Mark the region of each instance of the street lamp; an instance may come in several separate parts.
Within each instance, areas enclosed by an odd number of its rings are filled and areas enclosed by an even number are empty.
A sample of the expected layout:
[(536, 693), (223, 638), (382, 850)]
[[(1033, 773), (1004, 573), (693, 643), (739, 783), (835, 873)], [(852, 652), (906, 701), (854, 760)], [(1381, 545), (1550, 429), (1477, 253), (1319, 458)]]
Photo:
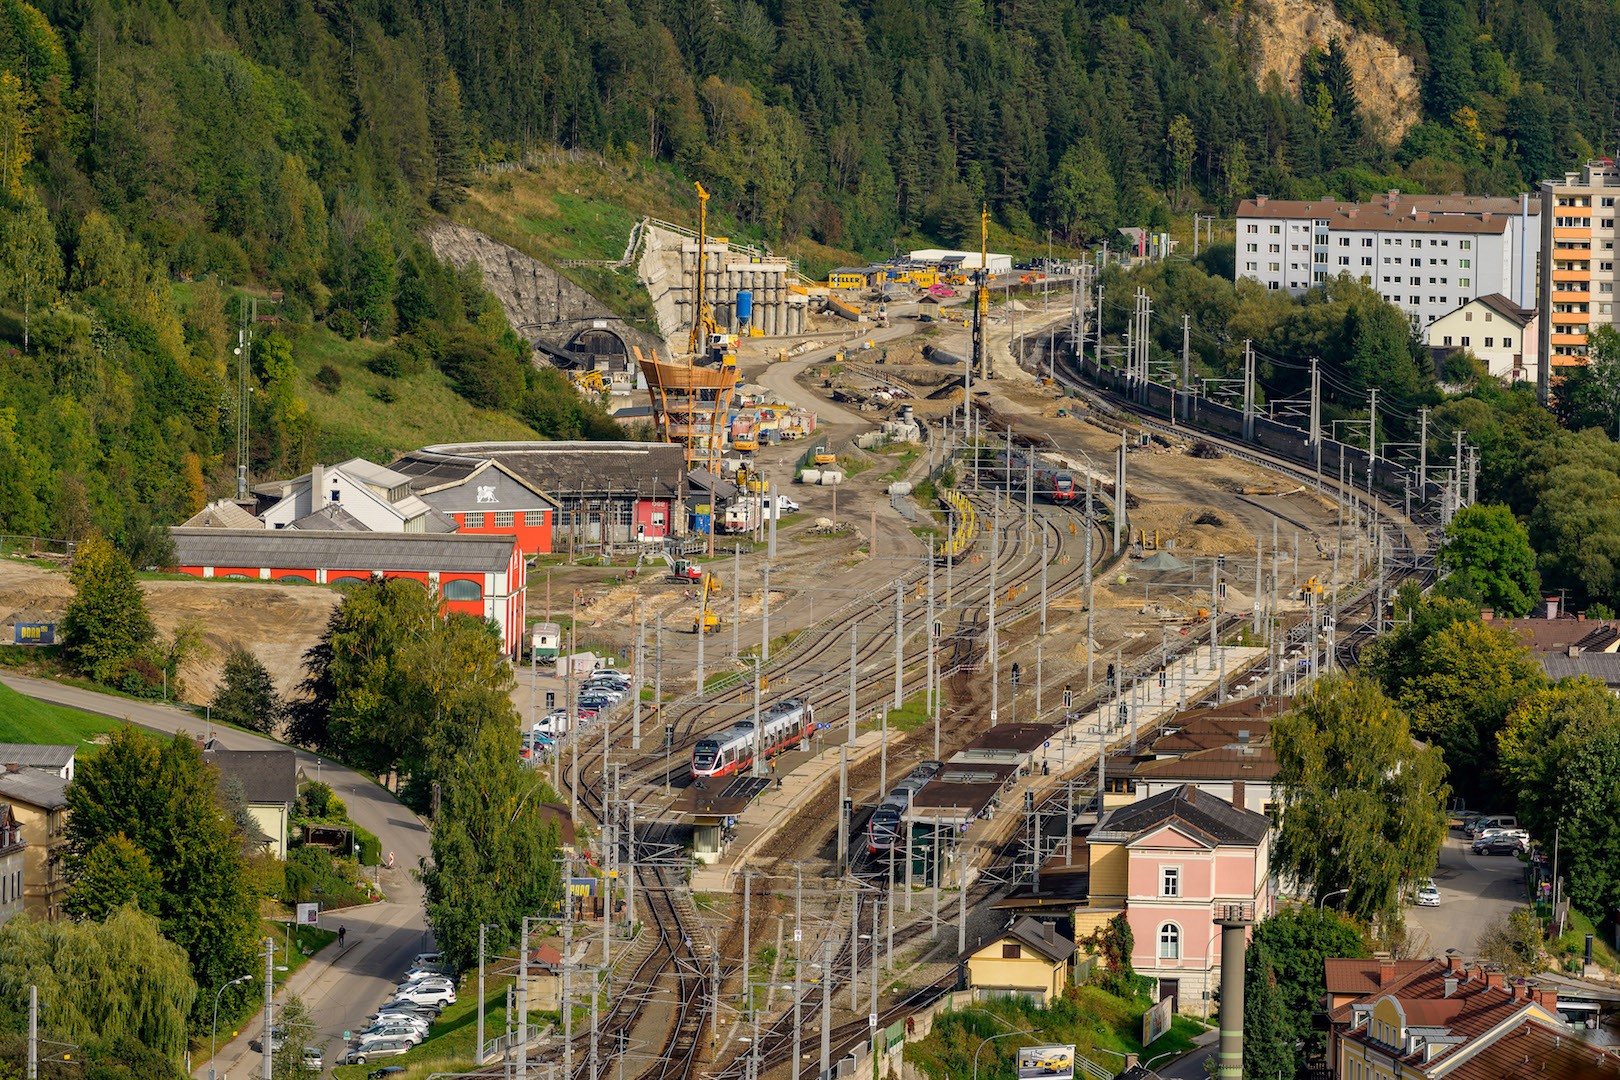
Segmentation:
[(220, 986), (216, 992), (216, 999), (213, 1012), (213, 1026), (211, 1036), (211, 1047), (209, 1071), (210, 1080), (215, 1076), (214, 1058), (217, 1053), (217, 1018), (221, 995), (226, 988), (252, 980), (254, 975), (248, 974), (232, 980)]
[(974, 1052), (972, 1079), (977, 1080), (977, 1070), (980, 1050), (991, 1041), (1017, 1035), (1028, 1035), (1033, 1033), (1027, 1029), (1005, 1032), (983, 1038)]
[(1318, 910), (1322, 911), (1326, 900), (1338, 895), (1348, 895), (1350, 890), (1347, 888), (1332, 891), (1324, 895), (1318, 902)]

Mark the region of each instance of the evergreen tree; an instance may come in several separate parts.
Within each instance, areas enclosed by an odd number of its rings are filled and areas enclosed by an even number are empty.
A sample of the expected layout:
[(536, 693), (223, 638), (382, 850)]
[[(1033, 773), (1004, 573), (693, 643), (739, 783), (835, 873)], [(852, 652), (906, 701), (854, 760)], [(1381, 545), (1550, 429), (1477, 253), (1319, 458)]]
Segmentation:
[(1248, 1077), (1293, 1078), (1299, 1071), (1299, 1063), (1283, 1010), (1283, 1002), (1276, 984), (1276, 975), (1268, 947), (1263, 942), (1254, 942), (1247, 951), (1244, 976), (1244, 1008), (1243, 1075)]
[(228, 650), (221, 678), (211, 703), (212, 714), (219, 720), (267, 734), (273, 731), (282, 713), (282, 707), (267, 668), (247, 649), (238, 643)]

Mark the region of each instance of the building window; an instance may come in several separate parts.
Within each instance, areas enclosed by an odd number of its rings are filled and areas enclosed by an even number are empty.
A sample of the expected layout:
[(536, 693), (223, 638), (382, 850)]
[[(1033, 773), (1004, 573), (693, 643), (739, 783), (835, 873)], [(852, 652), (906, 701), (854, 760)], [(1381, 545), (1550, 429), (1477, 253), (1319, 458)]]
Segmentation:
[(1339, 246), (1350, 246), (1350, 237), (1339, 237)]
[(1453, 342), (1451, 335), (1444, 335), (1442, 342), (1443, 346), (1451, 346)]
[(1269, 230), (1268, 231), (1270, 235), (1281, 235), (1282, 230), (1280, 225), (1273, 224), (1269, 226)]
[(477, 601), (483, 599), (483, 590), (479, 583), (468, 580), (454, 580), (444, 583), (442, 590), (442, 597), (447, 601)]
[(1487, 336), (1484, 340), (1484, 347), (1488, 349), (1494, 348), (1495, 337)]
[(1257, 272), (1258, 263), (1253, 261), (1249, 261), (1245, 263), (1245, 270), (1252, 272)]
[(1369, 256), (1363, 256), (1361, 259), (1361, 266), (1372, 266), (1374, 262), (1373, 258)]
[(485, 527), (486, 515), (482, 512), (469, 512), (464, 515), (464, 528), (469, 529), (481, 529)]
[(1175, 923), (1166, 923), (1160, 927), (1158, 935), (1158, 958), (1163, 959), (1180, 959), (1180, 929)]
[(1464, 348), (1471, 346), (1471, 340), (1470, 336), (1461, 336), (1461, 344)]
[(1465, 317), (1465, 321), (1469, 322), (1473, 321), (1473, 311), (1465, 311), (1464, 315)]
[(1471, 240), (1460, 240), (1460, 248), (1464, 250), (1471, 250)]
[(1362, 238), (1362, 247), (1374, 247), (1374, 242), (1372, 238)]
[(1021, 959), (1021, 946), (1017, 943), (1002, 943), (1002, 959)]
[(1254, 234), (1258, 233), (1258, 225), (1253, 223), (1246, 224), (1246, 232), (1249, 234)]
[(1252, 242), (1246, 244), (1246, 251), (1249, 253), (1257, 253), (1259, 244)]
[(1465, 289), (1470, 287), (1471, 279), (1469, 278), (1459, 278), (1459, 286)]
[(1513, 342), (1512, 338), (1508, 336), (1503, 336), (1503, 348), (1513, 348)]
[(1417, 306), (1421, 304), (1421, 297), (1414, 295), (1409, 297), (1409, 302), (1410, 306)]
[(494, 526), (497, 528), (511, 528), (514, 524), (514, 512), (508, 512), (498, 511), (494, 513)]
[(341, 500), (341, 492), (337, 489), (332, 489), (330, 495), (330, 502), (335, 503), (339, 503)]
[(1471, 268), (1471, 259), (1459, 259), (1459, 267), (1465, 269)]
[(1340, 256), (1337, 263), (1342, 266), (1346, 266), (1350, 265), (1350, 258), (1347, 256)]
[(1161, 867), (1161, 886), (1160, 895), (1166, 897), (1180, 897), (1180, 867)]

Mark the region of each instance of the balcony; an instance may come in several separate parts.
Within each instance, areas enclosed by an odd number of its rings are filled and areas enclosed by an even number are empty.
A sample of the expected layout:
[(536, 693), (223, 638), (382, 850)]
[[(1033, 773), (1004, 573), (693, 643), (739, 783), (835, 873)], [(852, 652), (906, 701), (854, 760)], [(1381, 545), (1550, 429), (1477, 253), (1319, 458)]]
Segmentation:
[(1577, 270), (1569, 269), (1554, 269), (1552, 275), (1554, 283), (1578, 283), (1584, 286), (1589, 284), (1591, 276), (1590, 269)]
[(1565, 333), (1552, 333), (1551, 338), (1551, 343), (1554, 347), (1561, 346), (1580, 346), (1584, 348), (1587, 344), (1586, 336), (1583, 332), (1579, 334)]

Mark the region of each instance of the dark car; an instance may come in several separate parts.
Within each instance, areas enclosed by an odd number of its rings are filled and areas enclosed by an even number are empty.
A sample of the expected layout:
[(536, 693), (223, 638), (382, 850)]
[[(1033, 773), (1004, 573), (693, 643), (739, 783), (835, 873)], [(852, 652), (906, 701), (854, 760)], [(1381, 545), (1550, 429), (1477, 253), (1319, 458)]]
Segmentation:
[(1516, 837), (1504, 836), (1496, 836), (1487, 839), (1475, 842), (1471, 849), (1474, 854), (1495, 855), (1517, 855), (1521, 849), (1520, 841)]
[(385, 1080), (407, 1070), (401, 1066), (387, 1066), (371, 1071), (368, 1075), (368, 1080)]

